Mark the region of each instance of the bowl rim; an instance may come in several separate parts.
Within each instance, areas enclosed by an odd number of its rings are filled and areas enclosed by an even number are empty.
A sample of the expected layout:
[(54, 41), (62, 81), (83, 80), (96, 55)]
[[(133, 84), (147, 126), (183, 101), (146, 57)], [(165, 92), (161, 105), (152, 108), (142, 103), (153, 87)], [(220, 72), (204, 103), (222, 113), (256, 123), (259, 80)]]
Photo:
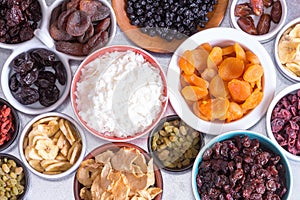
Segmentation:
[(29, 172), (27, 168), (23, 162), (17, 157), (11, 154), (7, 153), (2, 153), (1, 151), (0, 156), (0, 158), (5, 157), (10, 158), (8, 159), (13, 159), (17, 164), (18, 165), (22, 167), (23, 169), (24, 175), (24, 179), (25, 183), (24, 188), (25, 188), (23, 193), (17, 198), (20, 199), (25, 199), (26, 196), (29, 190), (31, 180), (30, 182), (30, 179)]
[(284, 77), (289, 80), (295, 83), (296, 83), (300, 82), (300, 77), (296, 76), (296, 75), (288, 70), (281, 64), (278, 54), (278, 45), (279, 41), (283, 35), (284, 32), (291, 27), (297, 24), (300, 24), (300, 17), (298, 17), (289, 22), (280, 30), (275, 39), (274, 46), (274, 55), (277, 69), (279, 69), (279, 70)]
[[(195, 160), (188, 165), (188, 166), (180, 168), (170, 168), (166, 166), (163, 165), (160, 160), (155, 154), (151, 147), (151, 143), (153, 138), (153, 134), (162, 128), (164, 122), (165, 122), (178, 119), (179, 120), (184, 122), (179, 116), (175, 114), (171, 114), (163, 117), (150, 132), (148, 137), (147, 140), (147, 146), (149, 154), (151, 155), (158, 166), (163, 169), (170, 172), (183, 172), (187, 171), (191, 169)], [(202, 149), (201, 148), (205, 145), (205, 137), (203, 133), (199, 131), (198, 131), (200, 134), (200, 141), (202, 141), (201, 144), (200, 148), (198, 152)], [(195, 131), (197, 131), (196, 129)]]
[[(3, 93), (6, 98), (16, 110), (26, 114), (35, 115), (47, 112), (49, 112), (59, 107), (65, 100), (69, 95), (70, 88), (72, 79), (72, 74), (71, 69), (69, 63), (62, 55), (63, 54), (58, 53), (52, 49), (48, 48), (38, 41), (34, 42), (32, 42), (33, 48), (27, 48), (25, 49), (20, 47), (15, 49), (6, 60), (3, 66), (1, 73), (1, 85)], [(67, 78), (65, 85), (61, 86), (64, 88), (63, 92), (60, 91), (60, 96), (58, 100), (53, 104), (47, 107), (46, 107), (39, 105), (38, 109), (29, 105), (24, 105), (17, 101), (12, 94), (12, 93), (9, 87), (9, 78), (11, 71), (12, 71), (10, 67), (11, 63), (16, 57), (22, 53), (34, 50), (35, 49), (39, 49), (39, 48), (47, 50), (53, 52), (57, 58), (59, 60), (62, 62), (66, 70), (66, 74)]]
[(274, 135), (271, 128), (271, 116), (274, 109), (274, 108), (278, 102), (279, 101), (285, 96), (292, 93), (297, 92), (295, 91), (300, 90), (300, 83), (298, 83), (289, 86), (280, 91), (274, 98), (270, 104), (267, 111), (266, 116), (266, 131), (268, 136), (279, 149), (281, 149), (288, 158), (294, 161), (300, 162), (300, 156), (297, 156), (291, 153), (285, 149), (281, 146), (279, 144), (274, 136)]
[[(119, 149), (123, 147), (133, 148), (136, 149), (142, 153), (145, 157), (148, 162), (152, 157), (147, 151), (146, 152), (143, 148), (131, 143), (123, 142), (112, 142), (110, 143), (106, 143), (94, 148), (94, 149), (85, 156), (83, 160), (89, 159), (95, 157), (95, 155), (99, 155), (98, 154), (110, 149)], [(163, 191), (163, 178), (161, 172), (159, 168), (156, 164), (157, 163), (153, 162), (153, 166), (155, 177), (155, 185), (159, 184), (158, 185), (157, 187), (161, 188)], [(73, 192), (74, 198), (79, 200), (80, 199), (78, 195), (79, 193), (80, 183), (77, 181), (76, 174), (73, 179)], [(163, 192), (156, 196), (154, 200), (158, 200), (162, 199), (163, 193)]]
[[(108, 46), (97, 50), (85, 58), (85, 60), (80, 64), (75, 73), (72, 80), (70, 96), (72, 108), (75, 115), (78, 120), (89, 132), (98, 137), (107, 141), (114, 142), (121, 142), (121, 141), (125, 142), (130, 141), (143, 136), (147, 134), (159, 121), (167, 108), (168, 102), (168, 94), (166, 77), (164, 72), (161, 66), (157, 60), (149, 53), (137, 47), (126, 45), (114, 45), (112, 46)], [(83, 120), (79, 114), (76, 101), (77, 82), (79, 81), (82, 73), (82, 69), (89, 63), (98, 57), (107, 53), (115, 52), (116, 51), (124, 52), (128, 51), (132, 51), (142, 55), (147, 62), (151, 63), (155, 68), (159, 69), (163, 85), (163, 92), (164, 98), (162, 102), (162, 107), (160, 112), (157, 116), (153, 123), (147, 128), (143, 131), (135, 134), (135, 135), (122, 138), (114, 136), (109, 136), (102, 133), (88, 126), (88, 124)]]
[[(44, 179), (48, 180), (53, 181), (64, 178), (72, 174), (79, 166), (85, 155), (85, 154), (87, 147), (87, 141), (83, 130), (79, 124), (70, 116), (66, 114), (58, 112), (48, 112), (36, 116), (29, 121), (25, 126), (23, 129), (19, 139), (19, 145), (18, 143), (19, 153), (21, 158), (25, 166), (34, 174)], [(32, 125), (32, 124), (38, 120), (50, 116), (57, 116), (65, 119), (69, 121), (77, 130), (79, 136), (81, 137), (82, 147), (80, 155), (77, 160), (73, 165), (72, 167), (65, 171), (59, 174), (51, 175), (44, 174), (39, 172), (32, 167), (31, 167), (26, 158), (24, 154), (24, 150), (23, 141)]]
[[(271, 146), (271, 148), (276, 150), (276, 155), (280, 155), (282, 164), (286, 167), (285, 173), (287, 177), (287, 183), (288, 190), (286, 194), (286, 200), (291, 198), (293, 185), (293, 179), (291, 167), (289, 162), (288, 159), (284, 153), (271, 139), (264, 135), (260, 133), (254, 131), (246, 130), (234, 130), (236, 131), (231, 131), (225, 132), (211, 139), (201, 150), (197, 156), (197, 157), (194, 163), (192, 171), (192, 188), (195, 199), (200, 200), (201, 200), (200, 196), (197, 189), (196, 177), (198, 173), (198, 168), (199, 164), (202, 160), (203, 153), (214, 144), (217, 142), (226, 140), (234, 137), (235, 136), (246, 135), (250, 137), (251, 138), (255, 138), (259, 140), (260, 142), (262, 141), (266, 144), (268, 144), (268, 149), (269, 151)], [(274, 152), (274, 150), (270, 151)], [(288, 188), (288, 184), (289, 182), (289, 186)]]
[(11, 111), (13, 118), (13, 123), (15, 127), (14, 127), (15, 129), (10, 140), (6, 142), (2, 145), (0, 147), (0, 152), (2, 152), (11, 148), (13, 144), (17, 137), (18, 137), (21, 124), (21, 122), (18, 114), (15, 108), (5, 99), (1, 97), (0, 98), (0, 106), (5, 104), (6, 105), (11, 109)]
[[(286, 20), (287, 12), (287, 8), (286, 1), (284, 0), (278, 0), (281, 2), (282, 10), (282, 15), (280, 20), (279, 23), (274, 25), (275, 26), (272, 30), (265, 34), (261, 35), (253, 35), (246, 33), (247, 34), (251, 36), (257, 40), (262, 43), (265, 43), (273, 39), (277, 34), (283, 26)], [(244, 32), (239, 26), (237, 23), (237, 17), (235, 17), (234, 12), (235, 7), (238, 2), (241, 1), (241, 3), (243, 2), (247, 2), (244, 0), (232, 0), (232, 2), (230, 8), (230, 23), (234, 28), (243, 32)], [(271, 26), (272, 28), (272, 25)]]
[[(262, 44), (255, 40), (245, 33), (232, 28), (227, 28), (219, 27), (205, 30), (195, 34), (180, 45), (173, 55), (170, 61), (167, 73), (167, 80), (169, 96), (169, 100), (171, 103), (175, 112), (191, 127), (201, 132), (213, 135), (217, 135), (222, 132), (230, 131), (238, 129), (246, 129), (251, 127), (257, 123), (263, 116), (267, 110), (267, 107), (274, 96), (276, 87), (276, 71), (272, 59)], [(182, 55), (185, 49), (193, 49), (204, 42), (208, 42), (212, 45), (224, 46), (225, 45), (231, 45), (235, 42), (237, 42), (243, 47), (250, 50), (257, 55), (264, 70), (264, 74), (268, 74), (264, 78), (263, 84), (264, 86), (264, 97), (258, 106), (240, 119), (227, 123), (218, 123), (206, 121), (199, 118), (192, 112), (179, 91), (181, 87), (180, 80), (180, 70), (177, 63), (178, 55)], [(219, 36), (222, 35), (222, 38)]]

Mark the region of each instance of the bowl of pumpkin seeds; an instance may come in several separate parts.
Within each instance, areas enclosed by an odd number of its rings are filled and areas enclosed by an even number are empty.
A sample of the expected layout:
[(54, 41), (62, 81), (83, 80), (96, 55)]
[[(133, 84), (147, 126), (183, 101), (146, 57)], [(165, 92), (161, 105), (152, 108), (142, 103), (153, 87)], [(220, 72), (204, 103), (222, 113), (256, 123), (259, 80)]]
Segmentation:
[(163, 169), (167, 171), (174, 172), (179, 172), (191, 169), (194, 161), (198, 154), (200, 150), (204, 145), (204, 135), (200, 132), (187, 125), (178, 115), (170, 115), (163, 117), (160, 121), (152, 130), (149, 135), (148, 140), (148, 150), (151, 155), (158, 166)]

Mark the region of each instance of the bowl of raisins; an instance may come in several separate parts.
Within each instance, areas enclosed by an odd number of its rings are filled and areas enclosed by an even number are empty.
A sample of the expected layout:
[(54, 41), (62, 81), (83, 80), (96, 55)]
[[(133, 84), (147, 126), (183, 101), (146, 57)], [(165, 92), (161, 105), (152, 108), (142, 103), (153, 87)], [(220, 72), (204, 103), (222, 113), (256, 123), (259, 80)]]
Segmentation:
[(4, 95), (14, 108), (21, 112), (28, 114), (35, 115), (53, 110), (62, 104), (69, 94), (71, 82), (71, 71), (67, 59), (58, 53), (48, 49), (42, 44), (40, 42), (32, 43), (34, 47), (33, 49), (24, 50), (24, 48), (18, 48), (13, 51), (4, 64), (1, 75), (1, 84)]
[(283, 26), (285, 22), (287, 14), (287, 6), (285, 0), (233, 0), (231, 4), (230, 11), (230, 20), (232, 27), (242, 31), (252, 36), (260, 42), (263, 43), (267, 42), (274, 38)]
[(35, 30), (42, 26), (47, 12), (46, 7), (46, 2), (42, 0), (28, 0), (20, 1), (9, 0), (5, 1), (1, 1), (0, 4), (0, 47), (3, 48), (12, 50), (19, 46), (25, 46), (29, 44), (34, 40), (38, 40), (37, 39), (34, 34)]
[(299, 135), (300, 115), (299, 109), (300, 99), (300, 84), (299, 83), (288, 86), (277, 94), (271, 103), (268, 109), (266, 116), (266, 126), (268, 137), (285, 153), (287, 157), (295, 161), (300, 161), (300, 139)]
[(286, 200), (291, 198), (293, 179), (289, 162), (282, 150), (268, 138), (262, 134), (250, 131), (238, 130), (237, 131), (227, 132), (220, 135), (214, 138), (203, 147), (196, 158), (192, 171), (192, 187), (194, 195), (197, 200), (204, 199), (281, 199)]

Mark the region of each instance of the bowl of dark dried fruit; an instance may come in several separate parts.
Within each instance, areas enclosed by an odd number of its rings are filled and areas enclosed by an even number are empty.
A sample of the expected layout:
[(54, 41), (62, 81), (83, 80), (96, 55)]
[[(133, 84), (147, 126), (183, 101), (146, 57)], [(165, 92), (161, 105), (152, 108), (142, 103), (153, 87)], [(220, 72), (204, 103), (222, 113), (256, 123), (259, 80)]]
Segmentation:
[(12, 106), (9, 102), (2, 98), (0, 98), (0, 151), (3, 151), (11, 147), (17, 136), (18, 135), (20, 123), (19, 118), (17, 112)]
[(300, 101), (300, 84), (298, 83), (287, 87), (278, 93), (273, 100), (270, 105), (267, 112), (266, 117), (266, 125), (268, 137), (285, 153), (287, 157), (291, 159), (296, 161), (300, 161), (300, 139), (299, 135), (300, 117), (299, 107)]
[(0, 35), (0, 48), (12, 49), (12, 50), (19, 46), (31, 44), (29, 43), (33, 40), (38, 40), (34, 36), (34, 31), (42, 25), (46, 16), (46, 2), (42, 0), (22, 1), (14, 1), (11, 0), (7, 1), (0, 1), (0, 30), (1, 28)]
[(231, 25), (235, 28), (244, 32), (252, 36), (259, 41), (263, 43), (269, 41), (274, 38), (283, 26), (285, 22), (287, 14), (287, 6), (285, 0), (233, 0), (230, 9), (230, 19)]
[(63, 103), (69, 93), (71, 82), (71, 71), (67, 60), (60, 54), (46, 48), (40, 42), (32, 43), (33, 49), (24, 50), (24, 48), (15, 49), (6, 61), (3, 67), (1, 75), (1, 84), (3, 92), (6, 98), (11, 104), (15, 108), (20, 111), (27, 114), (34, 114), (34, 115), (53, 110)]
[(55, 1), (49, 8), (48, 17), (43, 26), (35, 32), (37, 37), (45, 44), (49, 47), (51, 47), (64, 54), (67, 58), (75, 60), (83, 60), (88, 55), (97, 49), (108, 45), (114, 38), (116, 31), (116, 18), (113, 10), (109, 2), (105, 0), (91, 0), (73, 1), (63, 0), (61, 1)]
[(290, 165), (283, 151), (268, 138), (262, 134), (250, 131), (238, 130), (237, 131), (227, 132), (220, 135), (214, 138), (203, 147), (195, 160), (192, 172), (192, 187), (194, 196), (197, 200), (204, 199), (278, 199), (287, 200), (291, 198), (293, 181)]
[(178, 172), (187, 170), (191, 168), (196, 157), (204, 144), (204, 137), (202, 133), (194, 129), (189, 126), (176, 115), (172, 115), (162, 118), (156, 126), (150, 133), (148, 139), (148, 150), (158, 165), (160, 167), (168, 171), (174, 172)]

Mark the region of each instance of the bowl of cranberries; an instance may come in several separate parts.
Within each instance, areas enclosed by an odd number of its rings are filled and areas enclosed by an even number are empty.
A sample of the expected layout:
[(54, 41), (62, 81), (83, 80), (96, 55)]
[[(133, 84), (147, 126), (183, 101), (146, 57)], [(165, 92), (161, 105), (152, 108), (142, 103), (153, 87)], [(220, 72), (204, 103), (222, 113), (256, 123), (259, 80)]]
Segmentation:
[(199, 153), (194, 163), (192, 171), (192, 187), (194, 195), (197, 200), (216, 199), (262, 199), (266, 200), (273, 199), (282, 199), (286, 200), (291, 198), (292, 178), (291, 168), (283, 151), (268, 138), (260, 133), (244, 130), (236, 130), (238, 131), (227, 132), (215, 137), (204, 146)]
[(6, 98), (14, 108), (23, 113), (35, 115), (51, 111), (55, 109), (64, 102), (69, 93), (71, 82), (71, 71), (67, 59), (60, 54), (48, 49), (37, 41), (36, 43), (32, 43), (34, 48), (25, 50), (22, 48), (15, 49), (5, 62), (1, 74), (1, 87)]

